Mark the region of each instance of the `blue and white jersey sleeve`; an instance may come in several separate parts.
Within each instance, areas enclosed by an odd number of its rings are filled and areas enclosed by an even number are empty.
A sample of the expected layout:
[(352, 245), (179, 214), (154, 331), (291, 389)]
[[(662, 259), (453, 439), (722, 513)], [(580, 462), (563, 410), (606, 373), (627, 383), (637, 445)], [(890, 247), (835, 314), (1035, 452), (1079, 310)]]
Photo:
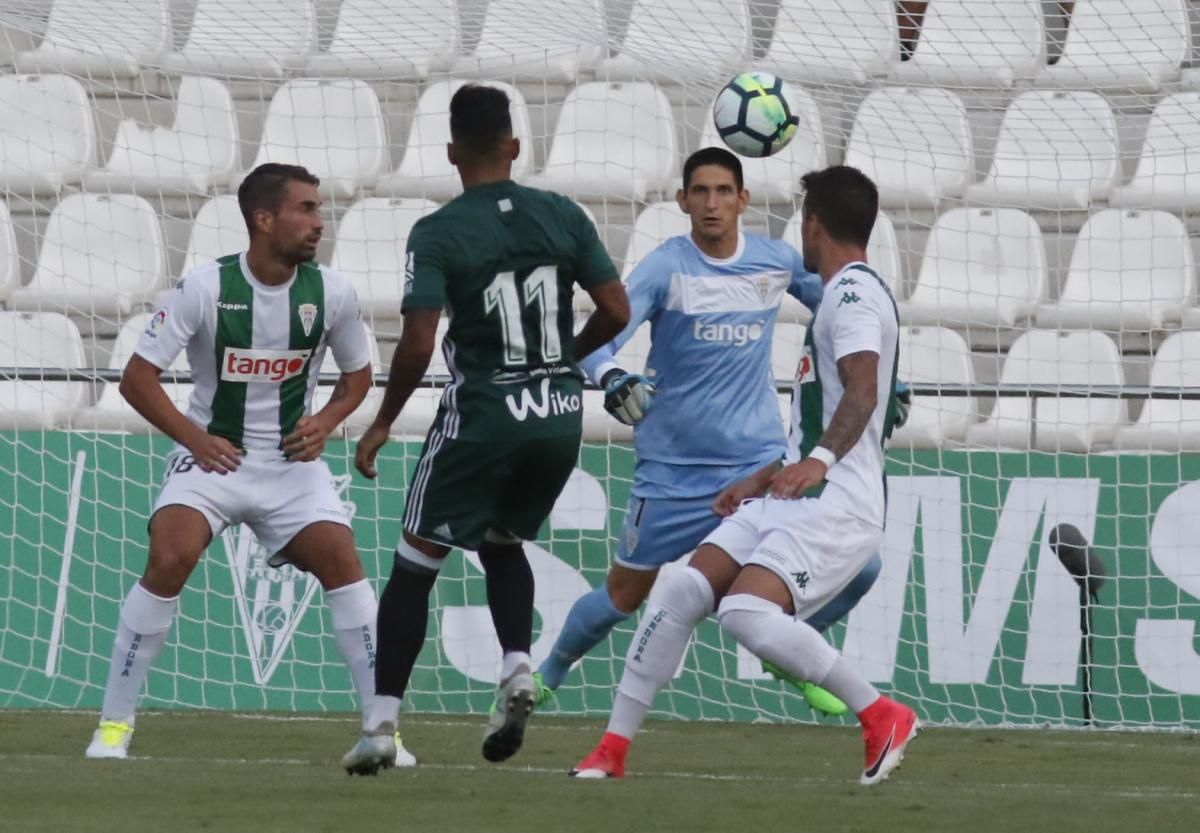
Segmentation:
[(784, 244), (793, 254), (792, 279), (787, 291), (811, 311), (815, 312), (820, 303), (823, 292), (823, 286), (819, 275), (807, 270), (802, 254), (789, 244)]
[(633, 336), (639, 327), (648, 320), (652, 320), (660, 309), (670, 283), (671, 268), (659, 250), (655, 250), (640, 263), (630, 275), (626, 283), (626, 292), (629, 299), (631, 313), (629, 322), (622, 332), (612, 341), (591, 353), (580, 362), (580, 366), (593, 382), (598, 385), (606, 372), (621, 367), (615, 355)]

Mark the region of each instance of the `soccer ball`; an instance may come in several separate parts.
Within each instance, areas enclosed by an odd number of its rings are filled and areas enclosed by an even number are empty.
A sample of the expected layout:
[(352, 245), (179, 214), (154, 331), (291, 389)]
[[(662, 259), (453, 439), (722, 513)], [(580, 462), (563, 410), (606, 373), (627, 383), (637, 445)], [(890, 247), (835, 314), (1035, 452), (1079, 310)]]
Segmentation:
[(718, 94), (713, 104), (713, 119), (718, 134), (729, 148), (740, 155), (751, 157), (761, 157), (773, 155), (785, 147), (797, 132), (799, 123), (788, 86), (779, 78), (766, 72), (745, 72), (732, 79)]

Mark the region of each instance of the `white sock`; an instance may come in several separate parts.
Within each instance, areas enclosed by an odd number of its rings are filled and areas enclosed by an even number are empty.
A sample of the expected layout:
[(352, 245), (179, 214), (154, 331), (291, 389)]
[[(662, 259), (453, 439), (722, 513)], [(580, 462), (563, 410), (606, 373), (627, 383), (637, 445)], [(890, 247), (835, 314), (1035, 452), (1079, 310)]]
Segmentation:
[(100, 719), (133, 723), (135, 711), (149, 668), (165, 643), (178, 606), (178, 597), (162, 598), (151, 593), (136, 582), (129, 592), (121, 608)]
[(394, 728), (397, 724), (401, 702), (400, 698), (387, 695), (377, 695), (372, 698), (370, 706), (364, 719), (363, 729), (365, 734), (377, 734), (383, 724), (391, 724)]
[(658, 691), (671, 680), (683, 656), (695, 627), (713, 611), (714, 599), (711, 586), (704, 575), (690, 566), (662, 575), (657, 602), (649, 604), (639, 623), (629, 650), (607, 731), (633, 740)]
[(532, 669), (532, 661), (530, 656), (527, 652), (514, 651), (504, 654), (502, 661), (502, 666), (500, 676), (501, 681), (508, 680), (518, 669), (521, 665), (525, 665), (527, 669)]
[(329, 607), (338, 647), (344, 658), (360, 700), (362, 711), (364, 732), (367, 727), (368, 717), (375, 690), (374, 672), (377, 640), (376, 629), (378, 604), (374, 593), (366, 579), (326, 592), (325, 597)]
[(775, 664), (798, 679), (821, 685), (840, 698), (856, 713), (878, 698), (879, 692), (850, 664), (812, 627), (790, 615), (772, 602), (747, 594), (726, 597), (721, 603), (718, 618), (721, 625), (754, 654)]

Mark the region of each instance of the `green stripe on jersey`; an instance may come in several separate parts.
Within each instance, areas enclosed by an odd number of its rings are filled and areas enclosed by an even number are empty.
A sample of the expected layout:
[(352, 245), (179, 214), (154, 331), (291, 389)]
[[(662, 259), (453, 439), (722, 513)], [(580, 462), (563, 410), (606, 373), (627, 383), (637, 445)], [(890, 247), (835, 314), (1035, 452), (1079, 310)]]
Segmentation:
[(289, 350), (313, 350), (300, 374), (283, 382), (280, 387), (280, 432), (281, 440), (292, 432), (305, 410), (305, 401), (310, 373), (319, 372), (319, 368), (312, 368), (316, 350), (324, 331), (324, 315), (325, 311), (324, 280), (317, 264), (305, 263), (298, 267), (296, 277), (289, 291)]
[(216, 385), (211, 405), (212, 417), (207, 427), (208, 434), (224, 437), (238, 447), (243, 445), (247, 383), (226, 381), (222, 377), (226, 348), (249, 349), (252, 345), (253, 289), (241, 272), (239, 255), (230, 255), (218, 259), (220, 285), (217, 309), (215, 339)]
[(799, 450), (802, 459), (809, 456), (824, 431), (823, 420), (823, 388), (820, 378), (817, 349), (815, 344), (814, 335), (819, 308), (810, 321), (805, 336), (803, 356), (810, 361), (813, 381), (800, 384), (799, 388), (801, 423), (800, 421), (801, 439)]

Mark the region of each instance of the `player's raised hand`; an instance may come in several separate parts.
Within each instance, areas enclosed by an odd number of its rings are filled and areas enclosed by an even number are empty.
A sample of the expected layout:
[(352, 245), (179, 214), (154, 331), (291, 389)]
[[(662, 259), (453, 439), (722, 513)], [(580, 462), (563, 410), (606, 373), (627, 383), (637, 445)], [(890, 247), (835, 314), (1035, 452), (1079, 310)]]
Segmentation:
[(378, 472), (375, 463), (378, 452), (389, 439), (389, 429), (383, 426), (372, 424), (359, 440), (356, 447), (355, 460), (355, 465), (358, 471), (365, 477), (369, 479), (376, 479)]
[(240, 466), (241, 452), (226, 438), (213, 435), (197, 430), (196, 436), (186, 445), (196, 464), (205, 472), (214, 472), (223, 475), (233, 472)]
[(630, 373), (622, 369), (614, 368), (606, 373), (601, 381), (605, 394), (605, 409), (616, 419), (626, 425), (633, 426), (642, 420), (651, 407), (655, 387), (645, 376)]
[(802, 497), (807, 491), (824, 480), (828, 467), (819, 460), (809, 457), (799, 462), (785, 466), (772, 477), (767, 491), (770, 496), (783, 499), (794, 499)]
[(315, 415), (305, 415), (298, 420), (294, 429), (283, 441), (282, 446), (285, 455), (289, 460), (304, 462), (318, 460), (324, 450), (329, 430)]

